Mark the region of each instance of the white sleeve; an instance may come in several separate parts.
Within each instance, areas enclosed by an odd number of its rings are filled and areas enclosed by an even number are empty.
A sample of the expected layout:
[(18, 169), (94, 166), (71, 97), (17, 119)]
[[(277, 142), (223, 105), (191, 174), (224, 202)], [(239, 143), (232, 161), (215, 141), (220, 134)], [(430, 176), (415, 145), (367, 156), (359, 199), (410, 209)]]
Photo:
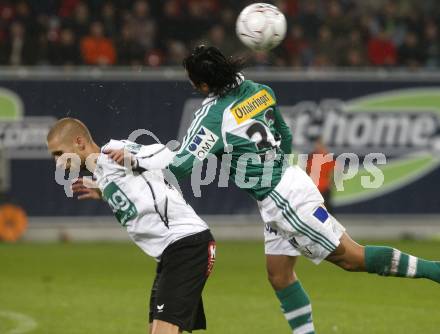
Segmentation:
[(154, 144), (152, 145), (142, 146), (139, 151), (135, 156), (137, 159), (139, 167), (149, 170), (160, 169), (165, 169), (172, 161), (176, 153), (167, 148), (165, 145), (159, 144)]
[(111, 139), (108, 143), (107, 143), (101, 148), (101, 152), (103, 152), (107, 150), (117, 150), (122, 149), (126, 146), (125, 145), (124, 141)]

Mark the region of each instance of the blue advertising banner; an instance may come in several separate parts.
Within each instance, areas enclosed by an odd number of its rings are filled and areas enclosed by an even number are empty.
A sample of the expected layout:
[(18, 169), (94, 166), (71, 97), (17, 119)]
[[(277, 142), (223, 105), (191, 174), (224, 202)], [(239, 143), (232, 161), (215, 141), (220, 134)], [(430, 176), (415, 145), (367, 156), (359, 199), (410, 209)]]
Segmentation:
[[(310, 152), (317, 137), (326, 143), (329, 151), (338, 154), (352, 152), (361, 156), (359, 172), (345, 182), (344, 191), (334, 191), (333, 201), (337, 213), (369, 214), (390, 213), (402, 214), (407, 213), (427, 214), (440, 213), (437, 187), (440, 179), (440, 81), (406, 80), (402, 78), (375, 79), (343, 78), (276, 80), (276, 75), (271, 75), (271, 80), (263, 80), (275, 90), (283, 114), (292, 130), (295, 153)], [(45, 137), (48, 129), (56, 119), (69, 116), (79, 118), (89, 126), (98, 144), (102, 145), (112, 138), (124, 139), (134, 130), (141, 128), (151, 131), (164, 143), (182, 136), (201, 100), (186, 80), (130, 79), (128, 74), (126, 78), (82, 79), (78, 78), (37, 80), (30, 78), (0, 80), (0, 145), (6, 148), (10, 161), (11, 180), (7, 198), (25, 208), (30, 216), (100, 215), (110, 214), (109, 208), (103, 203), (77, 201), (66, 197), (63, 187), (56, 183), (54, 164), (46, 152)], [(256, 212), (256, 205), (250, 197), (230, 184), (230, 188), (218, 188), (217, 182), (201, 188), (201, 197), (194, 197), (188, 180), (181, 184), (187, 199), (200, 214), (226, 214)], [(383, 184), (377, 188), (364, 188), (362, 178), (372, 176), (362, 165), (363, 157), (372, 152), (385, 153), (387, 164), (379, 166), (383, 175)], [(151, 143), (151, 138), (142, 138), (141, 143)]]

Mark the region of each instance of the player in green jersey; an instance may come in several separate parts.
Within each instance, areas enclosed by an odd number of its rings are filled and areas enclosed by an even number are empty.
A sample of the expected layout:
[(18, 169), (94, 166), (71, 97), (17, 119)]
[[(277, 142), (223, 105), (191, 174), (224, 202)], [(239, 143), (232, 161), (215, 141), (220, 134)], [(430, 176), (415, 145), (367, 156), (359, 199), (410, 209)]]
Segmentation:
[[(239, 61), (226, 58), (217, 48), (200, 46), (183, 62), (193, 87), (207, 96), (200, 109), (196, 111), (194, 119), (169, 169), (179, 179), (189, 175), (196, 166), (211, 155), (228, 160), (226, 164), (230, 170), (230, 179), (256, 199), (266, 228), (264, 232), (268, 277), (279, 299), (287, 321), (295, 334), (306, 334), (315, 333), (312, 317), (312, 310), (309, 298), (300, 283), (294, 271), (298, 255), (303, 255), (317, 264), (326, 260), (348, 271), (375, 273), (379, 275), (430, 279), (440, 283), (440, 263), (421, 259), (389, 247), (377, 246), (361, 246), (350, 238), (341, 224), (325, 209), (324, 200), (311, 179), (298, 166), (289, 166), (286, 156), (291, 153), (291, 134), (279, 111), (275, 95), (270, 87), (246, 79), (240, 74), (241, 66)], [(111, 151), (110, 157), (120, 162), (124, 159), (124, 151)], [(142, 161), (143, 165), (148, 167), (148, 161)], [(133, 159), (135, 166), (140, 163)]]

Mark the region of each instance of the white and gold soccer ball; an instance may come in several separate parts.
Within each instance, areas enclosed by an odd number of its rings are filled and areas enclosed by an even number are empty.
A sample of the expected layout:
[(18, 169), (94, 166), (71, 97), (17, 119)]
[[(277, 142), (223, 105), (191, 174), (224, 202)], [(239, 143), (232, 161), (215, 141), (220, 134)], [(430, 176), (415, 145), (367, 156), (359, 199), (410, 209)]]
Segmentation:
[(269, 50), (280, 44), (285, 37), (287, 26), (286, 19), (282, 12), (276, 7), (272, 5), (264, 3), (255, 3), (244, 8), (238, 17), (236, 24), (236, 32), (240, 40), (248, 47), (256, 51)]

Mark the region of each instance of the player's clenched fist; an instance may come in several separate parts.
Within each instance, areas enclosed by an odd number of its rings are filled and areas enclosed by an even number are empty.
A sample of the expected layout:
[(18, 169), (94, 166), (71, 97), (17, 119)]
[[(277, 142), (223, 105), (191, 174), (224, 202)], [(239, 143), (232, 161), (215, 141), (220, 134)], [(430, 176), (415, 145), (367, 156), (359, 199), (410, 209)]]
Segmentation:
[(107, 149), (102, 152), (106, 154), (107, 154), (108, 157), (118, 163), (119, 165), (124, 166), (133, 166), (135, 163), (135, 158), (131, 153), (124, 149)]
[(98, 200), (102, 198), (102, 196), (101, 192), (95, 183), (89, 178), (79, 178), (79, 179), (75, 181), (72, 185), (72, 191), (74, 195), (76, 195), (79, 200), (93, 199)]

